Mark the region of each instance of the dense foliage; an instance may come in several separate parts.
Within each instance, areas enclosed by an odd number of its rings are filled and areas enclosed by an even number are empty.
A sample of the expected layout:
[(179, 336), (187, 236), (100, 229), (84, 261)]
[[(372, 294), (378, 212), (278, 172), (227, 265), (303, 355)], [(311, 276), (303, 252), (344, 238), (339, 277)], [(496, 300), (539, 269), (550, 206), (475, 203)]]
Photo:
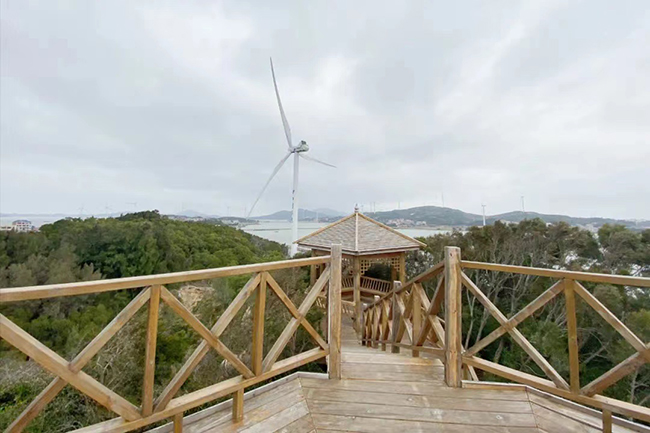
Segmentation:
[[(3, 232), (0, 236), (0, 287), (13, 287), (121, 277), (235, 265), (285, 259), (285, 247), (226, 226), (176, 221), (162, 217), (156, 212), (144, 212), (113, 219), (64, 220), (42, 227), (39, 233)], [(57, 353), (70, 361), (137, 293), (138, 289), (14, 303), (1, 306), (1, 312)], [(102, 349), (83, 370), (136, 405), (140, 404), (147, 308), (145, 307)], [(4, 429), (53, 378), (15, 349), (1, 341), (0, 346), (0, 429)], [(199, 341), (198, 335), (167, 307), (162, 307), (160, 315), (156, 360), (156, 395), (166, 385)], [(42, 432), (65, 431), (101, 421), (114, 416), (71, 387), (66, 387), (30, 426), (27, 431)], [(241, 276), (168, 287), (186, 303), (206, 326), (211, 327), (250, 276)], [(227, 329), (221, 340), (245, 362), (249, 364), (251, 339), (251, 298)], [(201, 363), (180, 391), (189, 392), (239, 374), (214, 353), (210, 353)], [(267, 301), (265, 347), (269, 349), (290, 318), (289, 311), (270, 295)], [(295, 303), (302, 302), (309, 279), (307, 269), (274, 271), (275, 278)], [(287, 347), (283, 356), (289, 356), (312, 347), (309, 337), (301, 330)], [(320, 320), (319, 311), (313, 311), (309, 317), (316, 325)]]
[[(461, 248), (463, 259), (504, 264), (643, 276), (650, 276), (650, 230), (634, 232), (622, 226), (603, 225), (596, 234), (564, 223), (547, 224), (540, 220), (529, 220), (516, 224), (497, 223), (483, 228), (473, 227), (464, 232), (458, 231), (422, 239), (427, 245), (426, 251), (411, 255), (406, 266), (412, 276), (442, 260), (444, 246), (454, 245)], [(634, 353), (632, 347), (609, 325), (584, 302), (577, 300), (578, 315), (581, 385), (585, 385)], [(569, 376), (568, 353), (564, 296), (558, 296), (541, 310), (523, 322), (518, 328), (566, 380)], [(507, 317), (514, 315), (550, 286), (555, 281), (546, 278), (498, 272), (467, 271), (468, 275)], [(650, 341), (650, 289), (644, 289), (583, 282), (583, 285), (645, 342)], [(464, 291), (463, 322), (464, 347), (470, 347), (498, 327), (498, 323), (468, 291)], [(522, 371), (543, 376), (537, 365), (506, 335), (482, 350), (479, 356)], [(650, 368), (647, 364), (605, 391), (606, 395), (646, 406), (650, 405)]]

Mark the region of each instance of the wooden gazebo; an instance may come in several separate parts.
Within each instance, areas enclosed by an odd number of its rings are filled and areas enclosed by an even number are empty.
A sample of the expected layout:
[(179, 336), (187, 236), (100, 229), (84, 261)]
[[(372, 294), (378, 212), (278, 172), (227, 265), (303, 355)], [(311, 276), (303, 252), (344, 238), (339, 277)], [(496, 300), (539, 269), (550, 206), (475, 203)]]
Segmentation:
[[(385, 225), (376, 221), (361, 213), (356, 208), (354, 213), (322, 228), (296, 241), (299, 246), (311, 249), (313, 256), (330, 254), (331, 245), (338, 244), (342, 246), (343, 259), (342, 286), (342, 298), (352, 299), (355, 305), (355, 318), (358, 322), (361, 316), (362, 300), (371, 301), (375, 296), (384, 294), (391, 290), (393, 280), (406, 281), (405, 263), (406, 252), (423, 248), (424, 244)], [(372, 265), (380, 262), (391, 267), (391, 280), (372, 278), (365, 275)], [(311, 278), (313, 285), (322, 270), (322, 265), (312, 267)]]

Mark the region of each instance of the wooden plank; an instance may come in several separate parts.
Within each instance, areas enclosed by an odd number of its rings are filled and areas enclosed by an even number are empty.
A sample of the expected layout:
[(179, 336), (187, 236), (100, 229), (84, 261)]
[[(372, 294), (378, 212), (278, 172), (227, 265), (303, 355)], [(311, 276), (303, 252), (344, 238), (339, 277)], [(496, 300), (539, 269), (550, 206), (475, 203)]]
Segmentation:
[[(101, 349), (133, 316), (149, 299), (150, 295), (150, 289), (148, 288), (140, 292), (120, 313), (118, 313), (115, 317), (70, 363), (69, 367), (71, 371), (76, 372), (80, 371)], [(61, 390), (65, 387), (66, 382), (58, 376), (36, 397), (6, 429), (6, 433), (17, 433), (23, 430)]]
[(309, 409), (305, 400), (302, 400), (294, 404), (286, 406), (286, 404), (284, 409), (268, 417), (262, 421), (257, 422), (247, 428), (238, 431), (244, 433), (261, 433), (274, 432), (284, 428), (296, 421), (304, 417), (309, 415)]
[(310, 400), (340, 402), (360, 403), (401, 407), (401, 406), (423, 408), (430, 408), (448, 410), (460, 410), (476, 412), (529, 413), (533, 413), (528, 401), (522, 400), (496, 400), (469, 398), (457, 398), (430, 396), (411, 394), (399, 394), (324, 388), (304, 388), (303, 393), (306, 399)]
[[(295, 332), (301, 321), (293, 317), (289, 322), (283, 331), (269, 351), (263, 361), (263, 371), (269, 371), (282, 352), (289, 340)], [(305, 316), (328, 281), (331, 273), (330, 267), (328, 266), (308, 293), (298, 310), (301, 318)]]
[(13, 346), (31, 358), (40, 365), (55, 375), (60, 377), (65, 381), (103, 406), (129, 420), (134, 420), (140, 417), (138, 409), (125, 399), (109, 389), (82, 371), (72, 372), (68, 367), (68, 362), (56, 353), (44, 345), (0, 313), (0, 337)]
[(307, 400), (308, 404), (311, 409), (312, 417), (316, 414), (324, 414), (350, 416), (358, 416), (363, 413), (363, 417), (384, 419), (405, 420), (446, 424), (454, 424), (466, 426), (480, 426), (523, 427), (536, 428), (537, 426), (533, 413), (516, 413), (476, 411), (469, 411), (445, 409), (424, 410), (418, 407), (369, 404), (365, 403), (315, 400)]
[(101, 280), (76, 283), (71, 283), (0, 289), (0, 303), (12, 302), (26, 300), (39, 299), (95, 293), (150, 286), (155, 284), (164, 285), (175, 283), (219, 278), (282, 269), (292, 268), (326, 263), (330, 262), (330, 255), (315, 257), (235, 266), (202, 270), (190, 271), (143, 276)]
[(308, 414), (282, 428), (276, 431), (275, 433), (308, 433), (315, 432), (315, 428), (310, 415)]
[(501, 326), (482, 339), (464, 353), (469, 356), (475, 355), (481, 350), (486, 347), (500, 337), (509, 331), (507, 330), (515, 327), (524, 320), (529, 317), (545, 305), (564, 289), (563, 279), (554, 284), (525, 307), (509, 319), (506, 324)]
[[(181, 368), (172, 379), (155, 402), (155, 411), (158, 412), (165, 408), (196, 367), (209, 351), (209, 345), (205, 340), (200, 343)], [(252, 293), (258, 285), (261, 278), (259, 274), (255, 274), (249, 280), (219, 318), (213, 327), (210, 331), (218, 339), (225, 329), (230, 323)]]
[(151, 294), (149, 302), (148, 321), (146, 334), (145, 351), (145, 357), (143, 381), (142, 412), (142, 416), (147, 416), (151, 414), (153, 410), (153, 400), (154, 384), (155, 364), (156, 348), (158, 325), (158, 317), (161, 292), (161, 285), (155, 285), (151, 287)]
[(575, 292), (584, 300), (606, 321), (636, 350), (645, 358), (646, 362), (650, 362), (650, 352), (641, 339), (640, 339), (593, 295), (580, 284), (576, 282), (574, 288)]
[(444, 255), (445, 305), (445, 378), (448, 386), (457, 388), (461, 387), (462, 375), (462, 326), (461, 322), (462, 312), (462, 302), (461, 298), (462, 290), (461, 281), (460, 252), (460, 248), (456, 247), (445, 247)]
[(473, 428), (466, 425), (458, 424), (442, 424), (438, 423), (399, 419), (386, 419), (367, 417), (322, 414), (313, 414), (312, 419), (318, 431), (337, 432), (388, 433), (400, 432), (439, 433), (538, 433), (537, 427), (509, 427), (505, 428), (502, 426), (477, 426)]
[(528, 402), (528, 397), (526, 392), (520, 389), (510, 390), (512, 389), (498, 390), (456, 388), (432, 386), (430, 382), (410, 381), (399, 382), (395, 381), (391, 382), (381, 381), (346, 379), (339, 381), (331, 381), (308, 378), (300, 378), (303, 389), (311, 388), (345, 390), (394, 395), (416, 395), (441, 398), (477, 399), (476, 406), (480, 405), (480, 400), (517, 401)]
[(242, 388), (238, 390), (233, 394), (232, 417), (232, 421), (235, 423), (239, 422), (243, 419), (244, 411), (244, 389)]
[(328, 370), (328, 375), (330, 379), (341, 379), (341, 323), (342, 319), (341, 304), (342, 258), (341, 244), (332, 245), (331, 251), (332, 259), (331, 258), (329, 285), (328, 302), (328, 316), (329, 332), (328, 337), (329, 347)]
[(540, 429), (543, 432), (553, 433), (558, 432), (593, 433), (598, 433), (600, 429), (596, 429), (577, 420), (567, 417), (561, 415), (542, 406), (536, 404), (532, 404), (533, 409)]
[(389, 322), (389, 316), (390, 314), (389, 309), (388, 300), (384, 300), (381, 304), (379, 304), (381, 311), (381, 319), (380, 338), (382, 341), (381, 350), (386, 352), (386, 342), (389, 338), (389, 329), (390, 331)]
[[(425, 320), (422, 328), (419, 334), (416, 338), (415, 341), (417, 345), (423, 345), (426, 339), (429, 331), (438, 324), (439, 329), (434, 329), (434, 333), (439, 341), (444, 343), (444, 330), (438, 321), (435, 320), (442, 304), (444, 297), (445, 286), (444, 285), (444, 278), (440, 278), (438, 282), (433, 296), (430, 303), (425, 308)], [(440, 339), (440, 333), (443, 337)]]
[(262, 373), (262, 364), (264, 353), (264, 328), (265, 312), (266, 298), (267, 280), (268, 272), (261, 273), (260, 283), (256, 290), (256, 297), (253, 311), (252, 346), (251, 358), (252, 368), (255, 375), (258, 375)]
[(580, 393), (580, 375), (579, 350), (577, 332), (577, 326), (576, 307), (574, 287), (575, 281), (566, 279), (564, 282), (564, 289), (566, 305), (567, 328), (568, 338), (570, 377), (570, 390), (575, 393)]
[(161, 295), (164, 302), (168, 305), (193, 329), (220, 355), (229, 363), (239, 371), (244, 377), (249, 378), (254, 375), (252, 371), (226, 346), (195, 316), (172, 294), (164, 287)]
[[(558, 387), (565, 389), (569, 389), (569, 385), (562, 377), (525, 337), (515, 328), (507, 330), (512, 338), (531, 358)], [(508, 320), (501, 312), (473, 282), (463, 273), (461, 273), (462, 282), (475, 296), (479, 301), (502, 326), (507, 326)]]
[(639, 287), (650, 287), (650, 278), (642, 277), (636, 277), (619, 275), (605, 274), (559, 270), (540, 268), (489, 263), (469, 261), (462, 261), (461, 263), (463, 268), (472, 269), (479, 269), (528, 275), (533, 275), (561, 279), (565, 278), (580, 281), (587, 281), (601, 283), (608, 283), (618, 285), (625, 285)]

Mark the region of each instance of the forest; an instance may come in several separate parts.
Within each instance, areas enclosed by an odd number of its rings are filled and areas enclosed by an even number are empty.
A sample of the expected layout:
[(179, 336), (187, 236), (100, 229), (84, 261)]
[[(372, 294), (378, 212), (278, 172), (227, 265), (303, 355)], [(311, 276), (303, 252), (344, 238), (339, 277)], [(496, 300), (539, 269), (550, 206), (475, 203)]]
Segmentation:
[[(473, 227), (464, 232), (458, 231), (422, 239), (427, 245), (424, 251), (411, 255), (406, 263), (409, 274), (413, 276), (442, 260), (444, 246), (454, 245), (461, 248), (462, 259), (504, 264), (650, 277), (650, 230), (636, 232), (619, 225), (603, 225), (596, 234), (562, 222), (551, 224), (535, 219), (513, 224), (496, 223), (485, 227)], [(586, 303), (578, 299), (577, 307), (581, 386), (585, 385), (634, 353), (634, 349)], [(564, 298), (560, 295), (517, 327), (524, 335), (565, 379), (569, 380), (569, 369)], [(498, 272), (465, 270), (467, 274), (501, 311), (507, 317), (513, 316), (555, 282), (547, 278)], [(650, 289), (607, 285), (582, 282), (591, 292), (644, 342), (650, 342)], [(469, 347), (500, 326), (469, 291), (463, 290), (463, 347)], [(478, 356), (515, 369), (544, 377), (543, 373), (520, 347), (507, 334), (482, 350)], [(605, 395), (644, 406), (650, 406), (650, 365), (646, 364), (605, 391)], [(485, 374), (483, 380), (501, 380), (496, 377)]]
[[(39, 233), (0, 233), (0, 287), (17, 287), (200, 269), (286, 259), (286, 247), (226, 226), (170, 220), (151, 210), (112, 219), (70, 219), (43, 226)], [(454, 245), (461, 248), (463, 259), (507, 264), (645, 276), (650, 275), (650, 229), (638, 233), (622, 226), (604, 225), (596, 234), (561, 222), (548, 225), (540, 220), (528, 220), (515, 224), (502, 223), (423, 238), (427, 248), (408, 257), (407, 268), (410, 277), (441, 261), (444, 246)], [(0, 308), (1, 312), (66, 359), (73, 358), (137, 293), (136, 289), (115, 292), (4, 304)], [(140, 403), (144, 353), (144, 331), (147, 309), (141, 310), (83, 370), (136, 405)], [(4, 429), (53, 378), (6, 343), (0, 341), (0, 429)], [(593, 379), (633, 353), (625, 341), (584, 303), (577, 303), (582, 385)], [(61, 432), (96, 423), (114, 416), (68, 385), (26, 429), (32, 432)], [(519, 329), (565, 378), (569, 376), (563, 298), (559, 297), (520, 325)], [(479, 271), (468, 274), (508, 318), (553, 284), (547, 278)], [(156, 364), (156, 393), (164, 387), (199, 341), (199, 337), (167, 308), (161, 311)], [(207, 327), (212, 325), (248, 279), (241, 276), (167, 287), (185, 302)], [(650, 342), (650, 290), (584, 283), (586, 287), (642, 339)], [(465, 291), (463, 314), (464, 343), (467, 348), (499, 326), (475, 299)], [(481, 351), (479, 356), (526, 372), (541, 375), (536, 365), (506, 335)], [(646, 406), (650, 405), (650, 367), (646, 365), (606, 391), (606, 395)], [(180, 391), (190, 392), (238, 374), (221, 358), (213, 354), (206, 357)], [(247, 364), (250, 358), (251, 308), (247, 303), (223, 337), (223, 342)], [(308, 269), (275, 271), (273, 276), (297, 305), (310, 283)], [(289, 319), (289, 312), (276, 300), (268, 296), (265, 329), (265, 348), (273, 343)], [(289, 344), (283, 356), (299, 353), (314, 346), (302, 330)], [(308, 318), (315, 325), (320, 323), (322, 313), (313, 308)], [(484, 374), (483, 380), (499, 380)]]
[[(113, 219), (70, 219), (43, 226), (38, 233), (3, 232), (0, 236), (0, 288), (72, 282), (209, 268), (286, 259), (286, 247), (227, 226), (170, 220), (154, 212), (142, 212)], [(116, 316), (137, 294), (139, 290), (124, 290), (114, 292), (3, 304), (0, 312), (69, 361)], [(141, 401), (147, 308), (142, 308), (94, 358), (83, 370), (137, 406)], [(4, 430), (54, 377), (3, 341), (0, 345), (0, 430)], [(63, 432), (106, 420), (116, 416), (68, 385), (25, 430), (32, 432)], [(155, 391), (156, 396), (170, 380), (199, 342), (199, 336), (169, 308), (161, 308), (156, 351)], [(207, 327), (211, 327), (250, 277), (243, 275), (184, 285), (167, 285)], [(253, 300), (249, 299), (221, 338), (222, 342), (249, 365), (252, 336), (250, 313)], [(240, 374), (212, 351), (199, 365), (179, 393), (189, 392)], [(301, 302), (309, 283), (309, 269), (298, 268), (275, 271), (271, 274), (295, 303)], [(265, 347), (270, 348), (290, 318), (290, 314), (277, 298), (268, 295), (265, 325)], [(282, 358), (316, 347), (301, 328), (288, 345)], [(314, 324), (320, 324), (322, 313), (313, 307), (307, 318)], [(305, 366), (322, 372), (317, 364)]]

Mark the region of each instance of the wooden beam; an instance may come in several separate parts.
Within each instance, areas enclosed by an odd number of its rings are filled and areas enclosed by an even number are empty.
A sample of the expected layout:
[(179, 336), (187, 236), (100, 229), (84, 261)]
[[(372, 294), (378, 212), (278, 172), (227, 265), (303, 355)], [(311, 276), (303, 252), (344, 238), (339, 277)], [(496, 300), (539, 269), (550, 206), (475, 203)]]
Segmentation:
[(158, 318), (161, 290), (161, 285), (155, 285), (151, 287), (151, 296), (149, 302), (149, 307), (145, 347), (145, 357), (143, 383), (142, 412), (142, 416), (145, 417), (151, 414), (153, 410), (153, 399), (156, 349), (158, 324)]
[[(634, 371), (642, 366), (646, 362), (641, 353), (637, 352), (618, 364), (608, 371), (582, 388), (581, 393), (587, 396), (592, 396), (600, 393)], [(650, 343), (646, 347), (650, 348)]]
[(129, 420), (134, 420), (140, 418), (140, 414), (137, 408), (125, 399), (106, 387), (90, 376), (82, 371), (76, 372), (70, 371), (68, 362), (59, 355), (44, 345), (0, 313), (0, 337), (13, 346), (31, 358), (37, 363), (53, 374), (60, 377), (65, 381), (103, 406)]
[[(80, 371), (101, 349), (133, 316), (149, 299), (150, 295), (150, 287), (143, 290), (90, 342), (70, 363), (69, 367), (71, 371), (76, 372)], [(23, 430), (42, 410), (67, 384), (63, 379), (57, 377), (36, 397), (6, 429), (6, 433), (17, 433)]]
[[(531, 358), (559, 388), (569, 389), (569, 385), (562, 377), (525, 337), (515, 327), (507, 330), (512, 338)], [(503, 314), (469, 278), (466, 274), (461, 273), (462, 282), (475, 296), (479, 301), (502, 326), (507, 326), (508, 319)]]
[(235, 424), (243, 420), (244, 405), (244, 389), (242, 388), (238, 390), (233, 394), (232, 416), (232, 420)]
[(525, 307), (509, 319), (506, 324), (501, 326), (482, 339), (464, 353), (469, 356), (475, 355), (481, 350), (486, 347), (500, 337), (509, 331), (507, 330), (515, 327), (524, 320), (529, 317), (545, 305), (564, 289), (563, 279), (554, 284)]
[(579, 351), (577, 331), (577, 326), (576, 307), (574, 287), (575, 283), (573, 280), (567, 279), (564, 282), (564, 290), (566, 307), (568, 343), (569, 355), (570, 379), (570, 390), (574, 393), (580, 393), (580, 374)]
[(356, 256), (352, 258), (353, 264), (353, 277), (354, 281), (353, 286), (353, 301), (355, 304), (355, 320), (357, 329), (360, 329), (360, 317), (362, 309), (361, 296), (361, 278), (360, 257)]
[(638, 287), (650, 287), (650, 278), (644, 277), (639, 277), (583, 272), (569, 271), (530, 267), (498, 264), (470, 261), (462, 261), (462, 267), (469, 269), (478, 269), (511, 273), (549, 277), (559, 279), (565, 278), (580, 281), (586, 281), (619, 285), (626, 285)]
[(206, 343), (210, 346), (229, 363), (239, 371), (244, 377), (249, 378), (255, 374), (226, 346), (195, 316), (172, 294), (165, 288), (163, 287), (161, 295), (164, 302), (168, 305), (193, 329), (203, 338)]
[(183, 431), (183, 412), (176, 414), (173, 417), (173, 432), (176, 433), (182, 433)]
[(462, 327), (461, 321), (462, 313), (462, 301), (461, 268), (460, 264), (461, 256), (460, 248), (456, 247), (445, 247), (444, 252), (445, 308), (445, 380), (448, 387), (459, 388), (462, 386)]
[[(411, 343), (415, 348), (416, 344), (415, 340), (419, 334), (422, 327), (422, 302), (421, 295), (423, 290), (420, 283), (415, 283), (412, 288), (411, 292), (412, 302), (412, 313), (411, 317), (412, 331), (412, 336)], [(419, 357), (419, 351), (413, 348), (412, 353), (412, 357)]]
[(267, 278), (268, 272), (261, 273), (260, 283), (256, 290), (256, 295), (253, 313), (252, 344), (251, 360), (252, 364), (252, 369), (255, 375), (260, 375), (262, 372), (262, 367), (264, 344), (264, 330), (265, 310), (266, 300)]
[(12, 302), (25, 300), (38, 299), (77, 295), (144, 287), (154, 285), (165, 285), (174, 283), (204, 280), (283, 269), (326, 263), (330, 262), (330, 255), (315, 257), (235, 266), (211, 269), (161, 274), (154, 275), (101, 280), (83, 282), (0, 289), (0, 303)]
[[(271, 274), (267, 274), (266, 278), (267, 280), (267, 284), (289, 311), (295, 319), (300, 319), (300, 323), (305, 329), (323, 349), (327, 349), (328, 345), (321, 335), (317, 332), (309, 322), (306, 317), (302, 317), (295, 305), (289, 298), (276, 281)], [(318, 302), (323, 299), (327, 298), (323, 295), (319, 295)], [(327, 307), (324, 303), (322, 308), (327, 309)]]
[(592, 294), (588, 291), (580, 284), (576, 282), (574, 288), (576, 293), (584, 300), (606, 321), (636, 350), (645, 358), (646, 362), (650, 362), (650, 353), (641, 339), (640, 339)]
[[(181, 368), (172, 379), (155, 402), (155, 411), (158, 412), (165, 408), (192, 372), (209, 351), (209, 345), (205, 340), (200, 343)], [(259, 274), (255, 274), (248, 281), (217, 321), (210, 332), (218, 339), (258, 285), (261, 278)]]
[(406, 252), (402, 252), (399, 257), (399, 281), (404, 284), (406, 281)]
[(328, 340), (329, 344), (328, 373), (329, 378), (338, 380), (341, 379), (341, 326), (342, 314), (341, 293), (342, 271), (342, 265), (341, 261), (342, 257), (342, 248), (340, 244), (333, 245), (331, 250), (332, 256), (330, 270), (328, 302), (328, 321), (329, 325)]
[(605, 433), (612, 433), (612, 414), (611, 410), (603, 408), (602, 413), (602, 432)]
[(391, 351), (393, 353), (400, 353), (400, 347), (395, 343), (401, 343), (397, 339), (397, 335), (400, 323), (401, 312), (398, 305), (398, 297), (397, 293), (401, 287), (402, 283), (399, 281), (393, 281), (393, 294), (391, 298), (392, 306), (392, 314)]
[(293, 318), (289, 322), (283, 331), (269, 351), (263, 361), (263, 371), (266, 372), (270, 370), (290, 339), (294, 334), (302, 319), (307, 313), (325, 286), (329, 279), (331, 272), (331, 268), (327, 267), (305, 298), (298, 310), (300, 314), (301, 319)]

